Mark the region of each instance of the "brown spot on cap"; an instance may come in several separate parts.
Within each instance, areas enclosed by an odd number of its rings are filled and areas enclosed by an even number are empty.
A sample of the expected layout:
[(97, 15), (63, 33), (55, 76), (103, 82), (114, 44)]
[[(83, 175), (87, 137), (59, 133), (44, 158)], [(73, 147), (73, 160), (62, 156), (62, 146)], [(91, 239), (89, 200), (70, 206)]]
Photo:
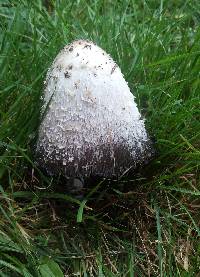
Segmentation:
[(61, 64), (59, 64), (55, 67), (60, 71), (62, 70), (62, 68)]
[(117, 64), (115, 64), (112, 69), (111, 71), (111, 75), (112, 75), (117, 67)]
[(86, 44), (83, 48), (84, 50), (84, 48), (88, 48), (91, 49), (91, 45), (90, 44)]
[(67, 70), (64, 74), (65, 78), (70, 78), (71, 76), (71, 75)]

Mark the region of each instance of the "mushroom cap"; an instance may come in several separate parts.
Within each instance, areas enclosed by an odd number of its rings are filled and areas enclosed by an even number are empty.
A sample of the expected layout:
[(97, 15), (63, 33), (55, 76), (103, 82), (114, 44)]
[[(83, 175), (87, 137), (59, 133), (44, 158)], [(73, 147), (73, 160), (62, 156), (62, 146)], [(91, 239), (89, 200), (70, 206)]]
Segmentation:
[(57, 56), (47, 74), (43, 96), (43, 105), (41, 111), (42, 120), (39, 129), (36, 151), (39, 164), (51, 174), (55, 174), (60, 173), (68, 177), (75, 177), (80, 176), (87, 177), (91, 176), (116, 177), (120, 175), (130, 168), (134, 168), (150, 159), (152, 155), (152, 146), (145, 129), (144, 120), (142, 120), (133, 96), (122, 74), (120, 69), (110, 56), (103, 50), (92, 42), (84, 40), (77, 40), (64, 47)]

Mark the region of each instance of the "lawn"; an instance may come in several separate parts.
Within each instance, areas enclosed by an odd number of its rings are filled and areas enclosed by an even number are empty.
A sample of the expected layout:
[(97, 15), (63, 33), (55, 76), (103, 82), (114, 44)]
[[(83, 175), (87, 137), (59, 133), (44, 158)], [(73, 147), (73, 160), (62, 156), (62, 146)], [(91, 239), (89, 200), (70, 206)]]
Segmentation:
[[(199, 173), (200, 155), (200, 4), (198, 0), (157, 1), (121, 0), (117, 1), (103, 0), (48, 1), (34, 0), (0, 0), (0, 276), (50, 277), (75, 276), (200, 276), (200, 177)], [(41, 97), (46, 73), (56, 55), (67, 43), (79, 38), (92, 40), (110, 54), (120, 67), (134, 95), (141, 113), (146, 119), (146, 127), (155, 141), (156, 156), (151, 162), (133, 176), (125, 175), (118, 180), (86, 180), (85, 198), (78, 200), (66, 191), (66, 179), (46, 175), (37, 165), (34, 160), (34, 150), (40, 118)]]

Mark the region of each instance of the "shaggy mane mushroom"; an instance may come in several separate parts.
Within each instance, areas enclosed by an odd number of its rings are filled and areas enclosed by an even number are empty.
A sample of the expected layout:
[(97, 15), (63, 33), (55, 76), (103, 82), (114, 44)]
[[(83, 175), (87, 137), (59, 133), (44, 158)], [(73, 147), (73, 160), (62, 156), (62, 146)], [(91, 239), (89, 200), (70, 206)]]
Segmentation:
[(92, 176), (111, 177), (117, 177), (130, 168), (134, 169), (150, 159), (152, 155), (152, 147), (145, 128), (144, 121), (142, 120), (133, 96), (118, 66), (106, 52), (92, 42), (84, 40), (77, 40), (66, 46), (57, 56), (47, 74), (43, 99), (43, 105), (41, 110), (42, 120), (39, 129), (39, 133), (36, 150), (39, 164), (46, 169), (52, 174), (60, 173), (67, 177), (87, 177)]

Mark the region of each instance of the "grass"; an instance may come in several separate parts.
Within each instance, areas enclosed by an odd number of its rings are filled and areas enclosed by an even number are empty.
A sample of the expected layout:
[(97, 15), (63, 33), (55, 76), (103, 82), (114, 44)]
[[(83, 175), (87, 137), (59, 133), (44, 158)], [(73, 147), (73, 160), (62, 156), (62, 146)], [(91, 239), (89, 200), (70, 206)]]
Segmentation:
[[(200, 268), (200, 179), (199, 175), (200, 153), (200, 44), (200, 5), (198, 0), (158, 1), (121, 0), (117, 1), (94, 0), (56, 1), (0, 0), (0, 202), (0, 276), (42, 276), (131, 276), (199, 276)], [(33, 150), (39, 122), (40, 96), (42, 92), (45, 75), (55, 56), (64, 45), (78, 38), (86, 38), (94, 41), (109, 53), (119, 65), (135, 96), (141, 112), (146, 118), (146, 125), (149, 131), (156, 139), (157, 156), (146, 168), (134, 176), (125, 176), (118, 180), (94, 181), (87, 186), (86, 198), (80, 201), (67, 194), (64, 189), (65, 185), (61, 180), (44, 175), (34, 162)]]

